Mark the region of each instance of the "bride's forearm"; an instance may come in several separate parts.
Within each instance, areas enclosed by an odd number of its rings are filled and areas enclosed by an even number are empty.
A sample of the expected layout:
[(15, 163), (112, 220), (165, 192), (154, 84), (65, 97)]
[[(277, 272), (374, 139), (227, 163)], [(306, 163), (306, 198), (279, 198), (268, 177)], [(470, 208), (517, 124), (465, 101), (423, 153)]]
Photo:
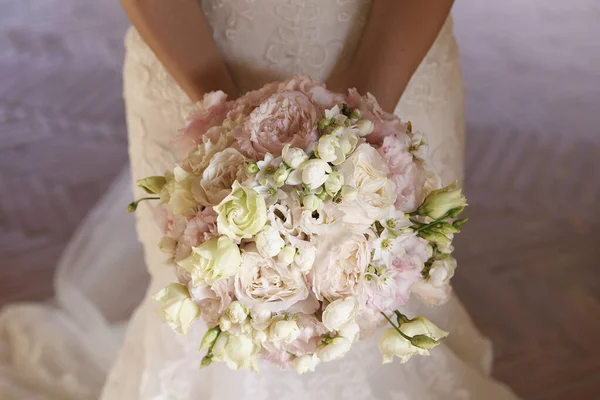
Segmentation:
[(215, 90), (223, 90), (230, 96), (235, 97), (235, 86), (218, 50), (212, 38), (211, 30), (207, 23), (197, 0), (121, 0), (123, 8), (142, 37), (165, 67), (191, 99), (195, 101), (201, 99), (204, 93)]
[(374, 0), (360, 45), (352, 61), (347, 65), (340, 65), (335, 68), (328, 81), (328, 86), (335, 91), (343, 91), (350, 87), (355, 87), (362, 93), (370, 92), (376, 96), (384, 109), (388, 111), (393, 111), (412, 75), (432, 45), (449, 14), (453, 0)]

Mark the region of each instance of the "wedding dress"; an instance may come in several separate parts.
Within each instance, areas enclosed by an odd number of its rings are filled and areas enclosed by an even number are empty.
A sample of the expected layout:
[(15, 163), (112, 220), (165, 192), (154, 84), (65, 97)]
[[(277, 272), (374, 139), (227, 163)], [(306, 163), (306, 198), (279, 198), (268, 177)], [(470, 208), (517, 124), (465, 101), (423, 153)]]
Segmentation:
[[(414, 301), (404, 311), (408, 316), (424, 315), (452, 334), (427, 357), (413, 357), (408, 364), (395, 363), (382, 366), (375, 339), (358, 343), (344, 359), (320, 365), (316, 372), (298, 376), (295, 371), (281, 371), (270, 365), (261, 365), (261, 374), (231, 371), (220, 362), (200, 371), (198, 347), (203, 331), (195, 331), (187, 338), (180, 337), (160, 321), (150, 295), (174, 280), (173, 270), (165, 265), (157, 244), (161, 235), (154, 221), (151, 205), (143, 203), (136, 213), (137, 231), (151, 279), (146, 295), (128, 324), (120, 352), (112, 366), (101, 396), (102, 400), (233, 400), (310, 399), (317, 398), (353, 400), (366, 399), (416, 400), (443, 399), (517, 399), (509, 389), (489, 378), (492, 360), (491, 345), (477, 330), (456, 297), (443, 307), (428, 309)], [(124, 216), (124, 207), (130, 200), (126, 170), (76, 235), (64, 258), (57, 277), (57, 305), (17, 306), (0, 315), (0, 369), (7, 378), (0, 377), (0, 393), (11, 399), (96, 399), (119, 344), (123, 327), (111, 315), (129, 307), (132, 300), (140, 297), (136, 291), (145, 286), (143, 263), (130, 221)], [(351, 54), (360, 36), (371, 3), (364, 0), (202, 0), (202, 6), (227, 65), (241, 91), (257, 88), (270, 81), (285, 79), (301, 72), (323, 81), (335, 63)], [(126, 38), (127, 53), (124, 75), (132, 180), (162, 173), (177, 161), (169, 144), (193, 106), (135, 31), (131, 29)], [(435, 167), (445, 183), (462, 178), (464, 141), (463, 96), (457, 49), (449, 20), (408, 86), (398, 106), (397, 113), (427, 135)]]

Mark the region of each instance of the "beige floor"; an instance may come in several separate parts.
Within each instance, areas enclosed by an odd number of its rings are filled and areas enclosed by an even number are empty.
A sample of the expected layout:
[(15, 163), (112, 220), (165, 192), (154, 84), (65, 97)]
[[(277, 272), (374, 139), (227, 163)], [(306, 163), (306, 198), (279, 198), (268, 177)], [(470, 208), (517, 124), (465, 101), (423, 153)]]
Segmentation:
[[(597, 399), (600, 392), (600, 351), (593, 340), (600, 336), (600, 268), (597, 232), (600, 227), (600, 111), (600, 48), (596, 42), (600, 31), (600, 5), (594, 0), (559, 1), (509, 0), (498, 2), (468, 0), (456, 4), (456, 24), (467, 91), (468, 125), (467, 186), (471, 221), (460, 236), (457, 253), (462, 264), (456, 280), (457, 291), (482, 330), (494, 340), (497, 356), (495, 374), (527, 399)], [(0, 0), (0, 256), (0, 304), (15, 300), (36, 300), (50, 297), (53, 266), (73, 230), (126, 161), (126, 139), (120, 81), (123, 36), (127, 23), (116, 2), (81, 0)]]

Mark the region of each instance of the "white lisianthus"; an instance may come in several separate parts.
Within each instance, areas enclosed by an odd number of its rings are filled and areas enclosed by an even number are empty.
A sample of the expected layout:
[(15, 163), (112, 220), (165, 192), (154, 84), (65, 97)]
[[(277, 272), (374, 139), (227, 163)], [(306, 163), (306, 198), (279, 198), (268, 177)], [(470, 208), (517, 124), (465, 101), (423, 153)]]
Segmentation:
[[(303, 211), (300, 217), (299, 228), (304, 232), (310, 235), (316, 234), (317, 235), (325, 234), (329, 235), (333, 235), (337, 232), (347, 228), (343, 222), (344, 214), (337, 205), (330, 201), (320, 202), (318, 206), (315, 210), (308, 209)], [(313, 211), (317, 211), (317, 213), (313, 213)]]
[(283, 247), (277, 257), (277, 262), (283, 266), (287, 266), (291, 264), (294, 260), (297, 250), (293, 247), (288, 245)]
[(327, 362), (342, 358), (351, 348), (351, 341), (343, 337), (339, 336), (331, 339), (326, 339), (324, 344), (320, 345), (317, 349), (316, 355), (321, 361)]
[(176, 331), (186, 336), (193, 322), (198, 319), (201, 313), (200, 308), (192, 300), (188, 290), (184, 285), (177, 283), (172, 283), (155, 294), (154, 299), (159, 302), (160, 307), (159, 312), (167, 323)]
[(290, 268), (275, 264), (273, 259), (264, 257), (254, 251), (246, 251), (242, 255), (242, 267), (236, 276), (234, 285), (237, 299), (248, 308), (261, 308), (273, 312), (286, 311), (292, 306), (308, 297), (308, 289), (300, 270), (296, 268)]
[(327, 174), (331, 173), (332, 169), (330, 165), (325, 161), (320, 159), (311, 159), (302, 164), (300, 168), (301, 170), (301, 174), (302, 182), (308, 186), (312, 191), (324, 184), (327, 179)]
[(257, 354), (260, 350), (260, 346), (254, 343), (253, 339), (246, 335), (235, 335), (225, 332), (221, 332), (218, 337), (212, 349), (213, 354), (212, 359), (215, 361), (222, 361), (226, 363), (230, 369), (237, 371), (242, 368), (247, 368), (254, 372), (258, 372), (257, 361)]
[(270, 225), (266, 225), (256, 236), (255, 240), (257, 249), (260, 254), (264, 257), (273, 257), (277, 256), (285, 245), (285, 241), (281, 237), (279, 231)]
[(434, 219), (440, 218), (447, 214), (451, 210), (467, 206), (466, 199), (461, 190), (456, 188), (457, 186), (455, 182), (441, 189), (433, 190), (425, 199), (422, 205), (417, 209), (417, 213), (428, 216)]
[(299, 267), (300, 271), (304, 273), (310, 271), (315, 261), (316, 255), (316, 247), (312, 246), (306, 246), (298, 248), (297, 252), (294, 259), (294, 263)]
[(218, 213), (217, 221), (217, 225), (219, 233), (226, 235), (231, 239), (237, 241), (251, 238), (263, 228), (267, 221), (267, 213), (266, 204), (264, 198), (251, 188), (241, 185), (236, 181), (233, 185), (231, 193), (220, 202), (214, 209)]
[(239, 248), (232, 240), (225, 236), (220, 236), (209, 239), (197, 247), (192, 247), (193, 253), (188, 257), (176, 263), (187, 271), (191, 273), (192, 277), (192, 281), (194, 285), (203, 284), (211, 285), (217, 280), (235, 275), (239, 270), (241, 262), (241, 257)]
[(340, 191), (343, 185), (344, 181), (343, 176), (337, 172), (332, 172), (328, 177), (324, 185), (325, 190), (328, 195), (333, 197)]
[(359, 339), (360, 335), (360, 327), (357, 322), (353, 321), (351, 321), (339, 329), (338, 334), (343, 337), (347, 339), (352, 343), (354, 343)]
[(345, 325), (353, 322), (358, 308), (358, 303), (355, 298), (349, 296), (348, 298), (335, 300), (327, 306), (323, 312), (322, 319), (323, 323), (328, 330), (333, 331), (338, 331)]
[(253, 309), (250, 315), (252, 328), (259, 331), (265, 330), (271, 322), (272, 315), (271, 311), (265, 309), (261, 309), (255, 310)]
[(299, 148), (291, 148), (290, 144), (286, 144), (283, 149), (282, 154), (283, 161), (291, 168), (296, 169), (304, 162), (308, 160), (308, 156), (305, 151)]
[(384, 331), (379, 341), (378, 347), (383, 357), (383, 364), (392, 362), (394, 356), (399, 357), (402, 363), (406, 362), (414, 355), (429, 355), (429, 350), (439, 344), (437, 340), (448, 335), (448, 333), (440, 329), (427, 319), (422, 317), (418, 317), (407, 322), (401, 324), (399, 329), (407, 336), (411, 338), (410, 340), (405, 338), (398, 333), (394, 328), (390, 328)]
[(281, 320), (273, 323), (269, 328), (269, 339), (272, 341), (278, 341), (286, 343), (290, 343), (296, 339), (300, 333), (300, 329), (295, 321)]
[(163, 186), (160, 193), (161, 202), (168, 205), (174, 214), (178, 215), (182, 214), (198, 205), (191, 192), (192, 183), (194, 179), (194, 175), (190, 174), (181, 167), (177, 166), (172, 173), (165, 174), (166, 182)]
[(343, 198), (342, 209), (349, 210), (346, 213), (350, 223), (364, 223), (369, 225), (376, 220), (380, 220), (390, 213), (396, 200), (396, 187), (393, 181), (387, 178), (387, 166), (376, 150), (368, 144), (362, 144), (356, 150), (339, 168), (344, 177), (344, 182), (356, 188), (357, 194), (356, 202), (364, 212), (367, 217), (357, 220), (360, 216), (356, 212), (352, 212), (353, 202), (346, 202)]
[(317, 145), (317, 153), (319, 158), (324, 161), (332, 163), (336, 165), (344, 161), (345, 155), (340, 146), (340, 142), (338, 138), (333, 135), (325, 135), (321, 136)]
[(320, 362), (320, 361), (316, 354), (309, 354), (311, 355), (306, 355), (295, 358), (292, 363), (296, 370), (299, 374), (303, 374), (307, 372), (314, 372), (316, 367)]
[(451, 292), (450, 280), (454, 275), (457, 264), (456, 260), (452, 256), (442, 260), (435, 260), (430, 269), (428, 279), (414, 283), (411, 290), (420, 298), (423, 303), (430, 306), (435, 306), (443, 304), (449, 300)]
[(242, 182), (246, 180), (248, 176), (246, 165), (247, 161), (246, 157), (234, 148), (228, 148), (214, 155), (210, 160), (200, 179), (196, 179), (192, 185), (192, 193), (197, 201), (204, 206), (213, 206), (221, 202), (231, 191), (231, 187), (235, 181)]
[(373, 132), (374, 128), (374, 124), (371, 120), (363, 119), (357, 123), (357, 127), (359, 131), (359, 135), (362, 137), (368, 136), (369, 134)]

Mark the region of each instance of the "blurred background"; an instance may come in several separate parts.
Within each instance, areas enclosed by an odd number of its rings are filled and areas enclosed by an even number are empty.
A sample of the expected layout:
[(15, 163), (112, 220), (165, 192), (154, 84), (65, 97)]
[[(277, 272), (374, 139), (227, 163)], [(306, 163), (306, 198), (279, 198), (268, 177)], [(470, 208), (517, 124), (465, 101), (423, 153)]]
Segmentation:
[[(600, 206), (600, 3), (596, 0), (509, 0), (495, 1), (462, 0), (456, 3), (454, 14), (467, 95), (467, 171), (466, 190), (470, 204), (470, 222), (457, 240), (457, 257), (461, 265), (455, 283), (456, 290), (478, 326), (495, 343), (495, 376), (528, 400), (598, 399), (600, 395), (600, 350), (593, 339), (600, 337)], [(124, 34), (129, 24), (117, 2), (77, 0), (0, 0), (0, 305), (19, 300), (43, 300), (52, 296), (53, 271), (61, 252), (77, 226), (128, 161), (121, 79)]]

